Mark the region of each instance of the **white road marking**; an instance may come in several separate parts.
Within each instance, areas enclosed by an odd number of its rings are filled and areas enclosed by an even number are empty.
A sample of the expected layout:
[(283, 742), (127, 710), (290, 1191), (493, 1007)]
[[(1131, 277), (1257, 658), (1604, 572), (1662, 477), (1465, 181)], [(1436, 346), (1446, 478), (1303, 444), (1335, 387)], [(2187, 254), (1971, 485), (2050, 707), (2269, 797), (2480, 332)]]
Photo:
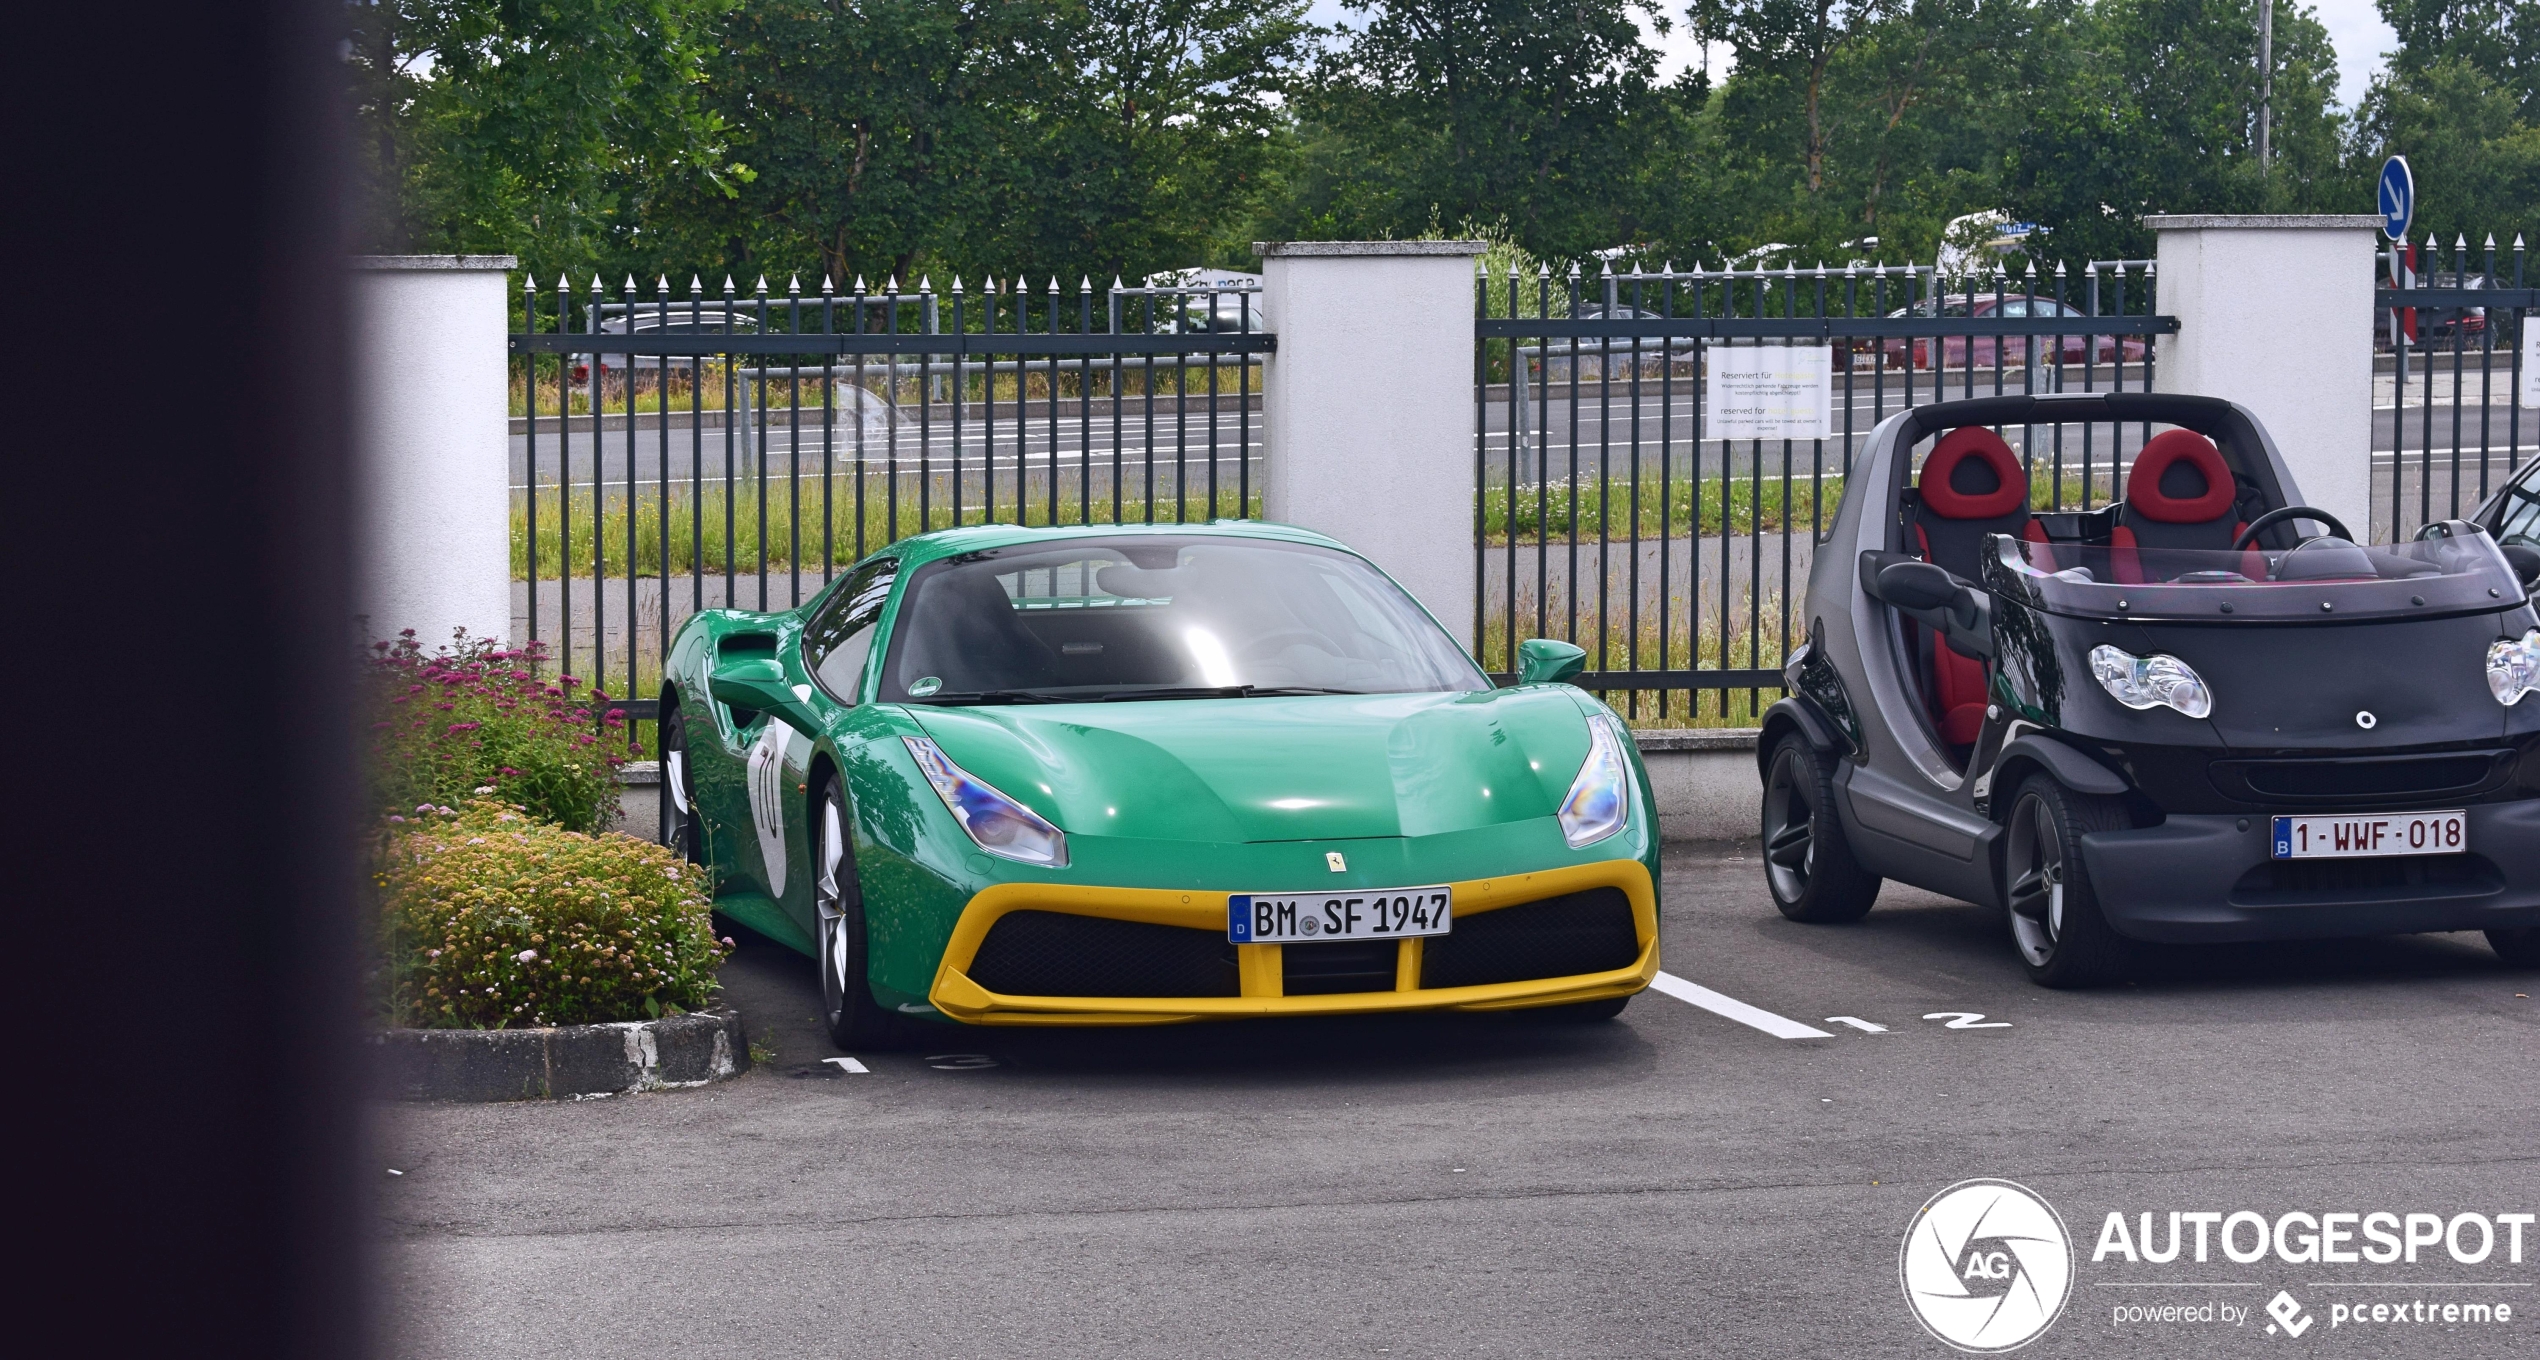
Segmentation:
[(1889, 1033), (1888, 1027), (1851, 1016), (1826, 1017), (1826, 1024), (1843, 1024), (1865, 1033)]
[(837, 1066), (842, 1072), (856, 1074), (867, 1074), (870, 1070), (855, 1057), (833, 1057), (820, 1060), (823, 1064)]
[(1705, 1010), (1783, 1039), (1834, 1037), (1829, 1032), (1802, 1024), (1662, 971), (1651, 983), (1653, 989)]
[(1927, 1021), (1946, 1020), (1946, 1028), (1956, 1030), (2012, 1027), (2012, 1022), (1987, 1021), (1983, 1013), (1957, 1012), (1945, 1011), (1925, 1014), (1922, 1018)]

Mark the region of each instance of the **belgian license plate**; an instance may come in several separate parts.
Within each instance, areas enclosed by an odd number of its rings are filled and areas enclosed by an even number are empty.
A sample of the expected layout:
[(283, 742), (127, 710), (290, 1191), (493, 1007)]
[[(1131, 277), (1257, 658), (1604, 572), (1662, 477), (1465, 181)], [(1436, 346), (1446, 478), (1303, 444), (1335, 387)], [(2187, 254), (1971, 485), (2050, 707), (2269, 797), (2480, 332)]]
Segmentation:
[(2271, 852), (2273, 859), (2340, 858), (2433, 855), (2466, 852), (2466, 813), (2456, 810), (2388, 814), (2276, 816), (2272, 819)]
[(1448, 934), (1451, 930), (1451, 889), (1444, 885), (1328, 893), (1231, 895), (1228, 900), (1228, 939), (1234, 943), (1280, 943), (1310, 941), (1380, 940)]

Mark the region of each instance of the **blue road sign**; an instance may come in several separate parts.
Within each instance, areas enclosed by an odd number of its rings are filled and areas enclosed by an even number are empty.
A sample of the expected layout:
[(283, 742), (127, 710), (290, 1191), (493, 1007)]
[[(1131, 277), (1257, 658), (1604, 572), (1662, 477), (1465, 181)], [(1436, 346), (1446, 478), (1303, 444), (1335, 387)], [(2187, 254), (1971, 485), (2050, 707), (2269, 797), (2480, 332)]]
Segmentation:
[(2416, 204), (2416, 192), (2410, 167), (2403, 156), (2393, 155), (2386, 160), (2379, 177), (2378, 196), (2385, 234), (2394, 242), (2405, 240), (2410, 229)]

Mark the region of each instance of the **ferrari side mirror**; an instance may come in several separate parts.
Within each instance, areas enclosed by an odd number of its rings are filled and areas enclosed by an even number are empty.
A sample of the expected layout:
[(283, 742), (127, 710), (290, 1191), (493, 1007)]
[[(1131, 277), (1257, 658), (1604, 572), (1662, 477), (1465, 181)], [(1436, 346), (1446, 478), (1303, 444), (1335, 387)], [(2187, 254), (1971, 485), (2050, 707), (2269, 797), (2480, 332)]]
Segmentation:
[(1567, 642), (1541, 638), (1523, 641), (1518, 648), (1518, 684), (1558, 683), (1570, 680), (1584, 670), (1587, 654), (1583, 649)]
[(787, 683), (781, 665), (771, 660), (745, 660), (726, 665), (710, 673), (708, 686), (711, 697), (740, 713), (767, 713), (807, 734), (817, 737), (819, 728), (807, 709), (806, 696)]

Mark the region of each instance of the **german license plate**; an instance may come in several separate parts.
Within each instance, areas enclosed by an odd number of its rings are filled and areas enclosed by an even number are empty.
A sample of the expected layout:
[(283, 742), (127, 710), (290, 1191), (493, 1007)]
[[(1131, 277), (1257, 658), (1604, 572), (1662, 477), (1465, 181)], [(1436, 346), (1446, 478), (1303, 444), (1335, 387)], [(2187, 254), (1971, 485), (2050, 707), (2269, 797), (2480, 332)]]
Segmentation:
[(2278, 816), (2272, 818), (2271, 853), (2274, 859), (2339, 858), (2436, 855), (2466, 852), (2466, 813), (2460, 810), (2387, 814)]
[(1228, 939), (1234, 943), (1279, 943), (1309, 941), (1381, 940), (1446, 934), (1451, 932), (1451, 888), (1434, 886), (1334, 893), (1231, 895), (1228, 900)]

